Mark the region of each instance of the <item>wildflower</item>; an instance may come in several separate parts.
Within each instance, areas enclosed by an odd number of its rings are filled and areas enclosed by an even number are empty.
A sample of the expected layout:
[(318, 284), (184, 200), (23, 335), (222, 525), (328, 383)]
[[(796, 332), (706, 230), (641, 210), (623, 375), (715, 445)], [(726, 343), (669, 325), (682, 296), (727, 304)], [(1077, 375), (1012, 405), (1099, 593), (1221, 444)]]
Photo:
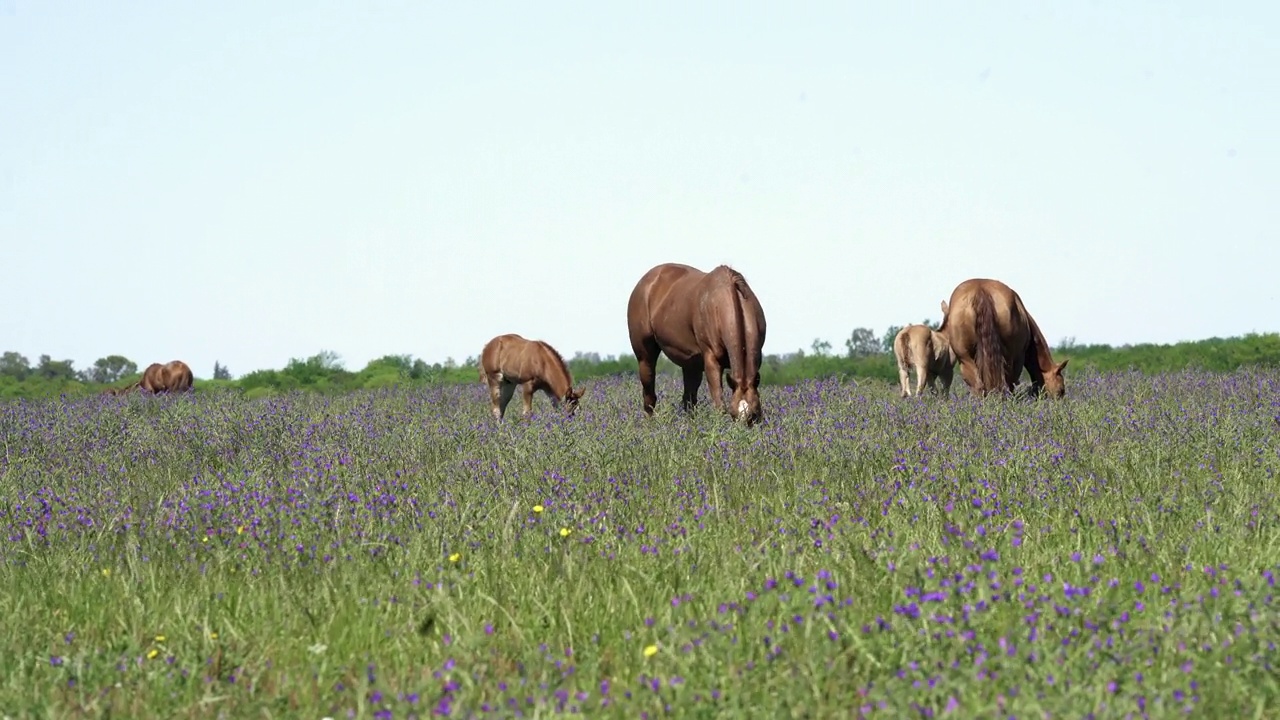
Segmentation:
[(155, 636), (155, 642), (160, 643), (162, 643), (166, 641), (166, 636), (162, 634)]
[(658, 652), (658, 648), (656, 644), (647, 646), (643, 650), (643, 654), (646, 658), (654, 656)]
[(101, 574), (105, 577), (109, 577), (112, 571), (108, 568), (104, 568), (101, 570)]
[(457, 563), (461, 557), (460, 553), (452, 553), (448, 558), (449, 562), (453, 563)]
[(158, 650), (153, 648), (147, 655), (147, 659), (153, 659), (158, 656), (159, 652)]
[(542, 513), (544, 509), (543, 505), (538, 504), (534, 505), (532, 509), (534, 513)]
[(238, 527), (237, 525), (236, 531), (237, 535), (243, 534), (243, 533), (245, 529), (243, 525), (239, 525)]
[(568, 537), (572, 532), (572, 530), (566, 527), (562, 527), (559, 532), (561, 537)]

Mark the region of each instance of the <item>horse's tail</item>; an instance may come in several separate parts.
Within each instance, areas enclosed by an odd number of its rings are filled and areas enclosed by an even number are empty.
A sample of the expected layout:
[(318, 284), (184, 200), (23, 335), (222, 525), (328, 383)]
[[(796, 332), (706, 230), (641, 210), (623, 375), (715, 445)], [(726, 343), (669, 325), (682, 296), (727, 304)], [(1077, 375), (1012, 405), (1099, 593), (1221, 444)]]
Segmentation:
[(741, 273), (730, 270), (730, 288), (734, 313), (734, 327), (737, 337), (730, 352), (730, 360), (731, 368), (737, 368), (744, 382), (749, 386), (759, 369), (755, 364), (754, 352), (752, 350), (759, 342), (760, 329), (754, 321), (748, 324), (743, 300), (750, 298), (754, 300), (754, 294)]
[(979, 379), (985, 391), (990, 392), (1004, 389), (1006, 382), (1006, 364), (1001, 340), (997, 328), (995, 307), (990, 294), (986, 289), (979, 288), (974, 298), (975, 328), (977, 336), (977, 362)]
[(734, 274), (730, 271), (728, 287), (733, 311), (733, 321), (730, 327), (733, 336), (727, 339), (726, 345), (728, 351), (731, 376), (742, 376), (746, 381), (746, 372), (747, 346), (744, 311), (740, 292)]
[(911, 353), (909, 341), (909, 333), (904, 328), (899, 330), (894, 339), (893, 344), (893, 348), (896, 359), (897, 365), (900, 369), (907, 369), (911, 363)]

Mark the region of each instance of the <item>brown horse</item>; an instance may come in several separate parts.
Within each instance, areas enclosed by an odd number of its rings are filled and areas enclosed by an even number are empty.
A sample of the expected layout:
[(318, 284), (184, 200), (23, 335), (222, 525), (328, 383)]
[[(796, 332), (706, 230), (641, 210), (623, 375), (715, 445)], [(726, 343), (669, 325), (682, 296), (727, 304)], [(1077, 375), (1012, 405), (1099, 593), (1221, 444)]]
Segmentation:
[(682, 407), (687, 410), (696, 406), (698, 390), (705, 372), (712, 403), (717, 410), (725, 410), (721, 387), (723, 372), (728, 369), (728, 384), (733, 393), (727, 412), (735, 420), (743, 419), (749, 427), (764, 418), (758, 392), (766, 323), (761, 305), (742, 274), (723, 264), (706, 273), (685, 264), (667, 263), (653, 267), (641, 277), (630, 296), (627, 311), (630, 342), (638, 361), (644, 411), (652, 417), (656, 403), (655, 372), (660, 351), (683, 370), (684, 388)]
[(480, 359), (479, 378), (489, 386), (492, 414), (495, 420), (501, 421), (518, 385), (523, 391), (523, 416), (528, 417), (532, 412), (532, 399), (535, 392), (541, 390), (549, 396), (554, 408), (559, 409), (562, 402), (567, 405), (567, 415), (573, 415), (584, 392), (573, 388), (571, 374), (561, 355), (550, 345), (540, 340), (528, 340), (517, 334), (504, 334), (495, 337), (484, 345)]
[(909, 384), (909, 368), (914, 367), (917, 381), (916, 395), (920, 395), (927, 384), (932, 392), (937, 393), (936, 380), (942, 379), (942, 394), (949, 397), (950, 387), (952, 383), (956, 358), (945, 336), (924, 324), (913, 324), (902, 328), (895, 336), (893, 347), (898, 366), (902, 398), (911, 395)]
[(153, 363), (145, 369), (142, 376), (138, 381), (119, 389), (106, 389), (103, 394), (124, 395), (137, 387), (150, 393), (173, 392), (185, 392), (193, 386), (193, 374), (189, 366), (181, 360), (174, 360), (164, 364)]
[(1065, 382), (1062, 373), (1068, 362), (1054, 363), (1043, 334), (1016, 292), (999, 280), (975, 278), (960, 283), (952, 292), (949, 305), (945, 300), (940, 304), (944, 317), (938, 331), (946, 337), (959, 363), (964, 381), (976, 395), (983, 396), (992, 391), (1012, 391), (1025, 367), (1031, 378), (1033, 395), (1045, 390), (1051, 398), (1062, 398), (1065, 393)]

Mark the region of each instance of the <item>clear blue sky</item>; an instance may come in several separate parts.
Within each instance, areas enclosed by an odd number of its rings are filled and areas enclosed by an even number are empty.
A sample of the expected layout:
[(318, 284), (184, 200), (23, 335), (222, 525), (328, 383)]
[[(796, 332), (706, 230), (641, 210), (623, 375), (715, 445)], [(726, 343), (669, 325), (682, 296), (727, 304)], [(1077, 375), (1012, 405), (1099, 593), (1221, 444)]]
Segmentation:
[(774, 3), (768, 10), (730, 2), (72, 2), (0, 0), (0, 266), (5, 269), (0, 349), (74, 359), (78, 368), (116, 352), (141, 364), (183, 358), (204, 378), (218, 359), (238, 375), (330, 349), (354, 369), (383, 354), (408, 353), (433, 361), (477, 355), (488, 338), (507, 331), (545, 339), (563, 351), (629, 352), (624, 305), (635, 282), (654, 263), (734, 264), (760, 295), (769, 323), (766, 353), (789, 352), (823, 337), (840, 350), (850, 330), (938, 318), (938, 304), (967, 276), (997, 277), (1018, 290), (1052, 342), (1166, 342), (1277, 329), (1280, 188), (1280, 4), (1231, 2)]

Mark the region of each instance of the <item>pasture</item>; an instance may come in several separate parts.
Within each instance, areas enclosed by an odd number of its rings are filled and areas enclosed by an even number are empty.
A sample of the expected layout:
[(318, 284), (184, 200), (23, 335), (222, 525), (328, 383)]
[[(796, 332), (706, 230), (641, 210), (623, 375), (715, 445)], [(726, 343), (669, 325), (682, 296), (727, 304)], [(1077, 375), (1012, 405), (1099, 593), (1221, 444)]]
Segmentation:
[(645, 418), (637, 378), (589, 382), (575, 417), (565, 419), (538, 395), (532, 420), (491, 421), (486, 387), (395, 389), (330, 397), (301, 393), (251, 402), (234, 393), (5, 403), (0, 409), (0, 659), (0, 714), (16, 717), (534, 717), (578, 713), (594, 717), (744, 717), (759, 709), (797, 717), (1157, 717), (1280, 713), (1277, 678), (1280, 430), (1280, 372), (1099, 374), (1070, 373), (1064, 401), (977, 400), (961, 385), (954, 399), (900, 398), (891, 383), (828, 380), (762, 388), (763, 425), (736, 426), (704, 401), (691, 416), (679, 415), (680, 379), (660, 376), (657, 416)]

